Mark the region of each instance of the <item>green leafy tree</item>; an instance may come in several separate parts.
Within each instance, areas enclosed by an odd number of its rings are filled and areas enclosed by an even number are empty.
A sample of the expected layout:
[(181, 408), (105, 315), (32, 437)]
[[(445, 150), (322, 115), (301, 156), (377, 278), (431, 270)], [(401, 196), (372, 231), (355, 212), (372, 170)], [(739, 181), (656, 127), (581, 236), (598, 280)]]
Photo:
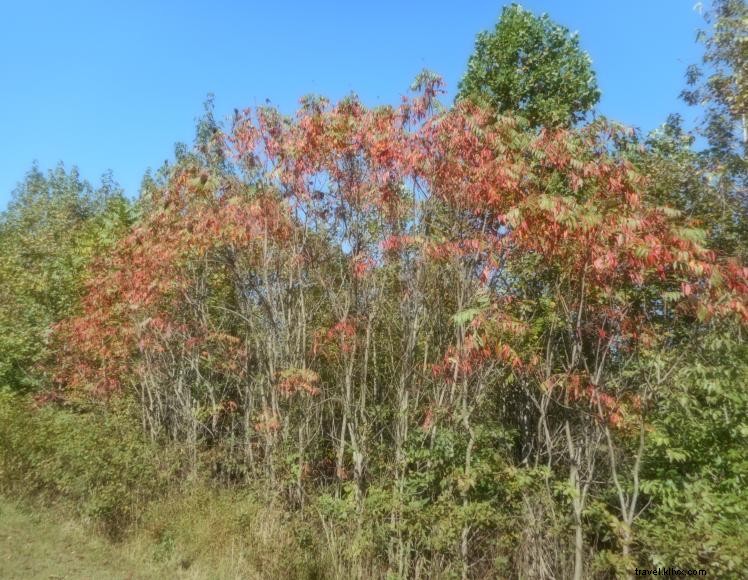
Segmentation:
[(681, 118), (677, 115), (671, 115), (665, 124), (648, 135), (642, 143), (644, 147), (634, 146), (630, 157), (648, 177), (652, 194), (663, 204), (676, 209), (697, 226), (705, 230), (710, 247), (726, 256), (740, 256), (744, 254), (748, 239), (748, 216), (737, 197), (728, 194), (714, 178), (711, 158), (694, 148), (695, 136), (683, 130)]
[(706, 14), (707, 22), (711, 24), (711, 31), (699, 31), (698, 38), (704, 45), (704, 53), (701, 66), (693, 65), (688, 68), (686, 75), (688, 87), (681, 95), (688, 104), (704, 107), (704, 117), (700, 128), (709, 145), (704, 154), (710, 161), (713, 178), (726, 191), (742, 200), (743, 205), (748, 205), (746, 186), (748, 182), (748, 164), (745, 159), (748, 148), (748, 8), (745, 0), (715, 0), (712, 4), (712, 10)]
[(121, 234), (130, 221), (129, 204), (110, 174), (105, 174), (98, 189), (81, 178), (76, 168), (67, 171), (62, 164), (45, 175), (35, 164), (14, 192), (9, 208), (0, 215), (0, 384), (15, 389), (26, 388), (35, 384), (33, 367), (45, 353), (45, 343), (51, 324), (72, 313), (85, 267), (92, 257), (99, 255)]
[(726, 578), (744, 578), (748, 570), (745, 548), (748, 532), (744, 524), (748, 506), (748, 499), (744, 491), (748, 474), (748, 396), (744, 387), (748, 379), (748, 352), (741, 327), (716, 325), (700, 335), (683, 366), (664, 384), (651, 418), (642, 486), (651, 505), (651, 515), (641, 523), (642, 547), (652, 565), (665, 566), (669, 562), (679, 562), (682, 567), (707, 568), (711, 574)]
[(458, 98), (470, 98), (489, 105), (500, 113), (513, 112), (521, 114), (534, 126), (551, 126), (566, 125), (580, 120), (598, 102), (600, 95), (589, 55), (580, 48), (578, 35), (555, 23), (545, 14), (538, 17), (514, 3), (505, 8), (493, 32), (481, 32), (477, 38), (474, 51), (469, 60), (467, 71), (460, 84)]

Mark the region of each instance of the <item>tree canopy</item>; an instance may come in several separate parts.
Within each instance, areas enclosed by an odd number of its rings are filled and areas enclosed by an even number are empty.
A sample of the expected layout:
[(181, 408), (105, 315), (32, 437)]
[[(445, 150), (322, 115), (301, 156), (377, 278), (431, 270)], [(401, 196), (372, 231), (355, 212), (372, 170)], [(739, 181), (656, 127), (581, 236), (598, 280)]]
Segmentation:
[(552, 21), (547, 14), (536, 16), (519, 5), (513, 4), (504, 8), (494, 30), (480, 33), (476, 40), (474, 52), (470, 57), (465, 75), (460, 83), (458, 98), (470, 98), (490, 106), (499, 113), (513, 113), (523, 115), (532, 126), (555, 126), (572, 124), (582, 119), (598, 102), (600, 95), (589, 55), (581, 49), (578, 35)]

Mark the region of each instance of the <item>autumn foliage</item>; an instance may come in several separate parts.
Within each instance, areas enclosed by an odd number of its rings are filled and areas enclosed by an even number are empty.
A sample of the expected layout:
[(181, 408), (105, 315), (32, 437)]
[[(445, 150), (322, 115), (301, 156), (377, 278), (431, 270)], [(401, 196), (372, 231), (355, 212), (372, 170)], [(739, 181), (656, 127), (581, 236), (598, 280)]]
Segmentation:
[[(619, 484), (623, 467), (614, 448), (635, 446), (669, 371), (661, 369), (655, 380), (642, 366), (654, 352), (689, 342), (688, 335), (670, 332), (681, 320), (704, 326), (721, 319), (748, 323), (748, 268), (708, 248), (702, 231), (677, 208), (661, 204), (651, 192), (649, 181), (619, 147), (631, 136), (622, 128), (599, 122), (578, 129), (528, 130), (521, 120), (462, 102), (449, 110), (439, 108), (440, 80), (424, 76), (417, 94), (397, 107), (368, 108), (353, 97), (333, 105), (321, 99), (306, 99), (294, 119), (267, 108), (237, 112), (230, 130), (216, 130), (204, 150), (173, 166), (167, 182), (142, 200), (142, 217), (111, 251), (92, 262), (78, 314), (59, 323), (53, 332), (58, 354), (51, 366), (58, 389), (70, 398), (131, 396), (140, 404), (143, 423), (154, 437), (167, 436), (194, 449), (221, 448), (227, 478), (260, 477), (281, 486), (290, 502), (304, 506), (311, 489), (347, 484), (362, 511), (370, 488), (384, 485), (395, 499), (384, 508), (393, 531), (388, 550), (391, 567), (408, 570), (424, 554), (456, 550), (471, 574), (480, 575), (479, 547), (490, 541), (491, 517), (476, 518), (473, 508), (494, 502), (483, 425), (503, 424), (515, 441), (501, 452), (517, 464), (545, 466), (570, 486), (569, 522), (581, 530), (585, 497), (605, 472)], [(456, 506), (456, 530), (442, 546), (425, 547), (413, 532), (406, 498)], [(455, 435), (457, 453), (441, 484), (411, 484), (421, 467), (413, 449), (433, 449), (447, 432)], [(632, 525), (630, 504), (622, 494), (611, 509), (627, 531)], [(588, 451), (584, 441), (605, 439), (610, 452)], [(627, 532), (615, 540), (627, 556), (634, 540)], [(544, 558), (542, 546), (526, 558)]]

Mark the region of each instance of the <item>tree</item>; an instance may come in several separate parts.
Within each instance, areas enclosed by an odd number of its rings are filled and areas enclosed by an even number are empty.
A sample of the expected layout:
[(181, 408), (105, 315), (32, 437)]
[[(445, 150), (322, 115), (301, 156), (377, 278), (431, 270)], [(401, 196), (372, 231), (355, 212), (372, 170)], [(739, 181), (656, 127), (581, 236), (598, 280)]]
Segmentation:
[(737, 257), (744, 256), (748, 242), (748, 212), (735, 195), (727, 195), (723, 188), (724, 183), (714, 178), (714, 157), (694, 149), (695, 136), (683, 130), (680, 115), (670, 115), (666, 123), (642, 139), (635, 135), (625, 147), (627, 156), (648, 179), (651, 195), (663, 205), (672, 207), (687, 216), (706, 233), (708, 246), (723, 255)]
[[(662, 387), (662, 391), (651, 411), (647, 441), (648, 450), (642, 474), (642, 486), (651, 502), (651, 514), (641, 525), (642, 542), (651, 548), (653, 565), (664, 565), (668, 561), (678, 561), (682, 567), (707, 568), (721, 577), (744, 577), (748, 566), (745, 550), (748, 532), (743, 522), (748, 511), (748, 499), (744, 491), (748, 467), (748, 395), (744, 386), (748, 380), (748, 354), (743, 328), (731, 325), (713, 324), (704, 328), (689, 350), (688, 359)], [(661, 353), (660, 358), (677, 356), (684, 351), (672, 349), (669, 353)]]
[(99, 187), (95, 188), (81, 178), (75, 166), (68, 172), (62, 164), (44, 175), (35, 164), (13, 193), (13, 198), (8, 208), (0, 217), (0, 384), (16, 389), (27, 388), (36, 384), (35, 365), (45, 357), (47, 336), (53, 323), (74, 312), (86, 264), (110, 245), (129, 223), (128, 204), (110, 174), (105, 175)]
[(712, 24), (712, 31), (699, 31), (698, 39), (704, 43), (705, 49), (702, 66), (693, 65), (688, 68), (686, 78), (689, 88), (681, 93), (687, 104), (704, 107), (704, 117), (700, 129), (709, 144), (704, 156), (709, 160), (713, 179), (718, 182), (724, 194), (738, 198), (746, 209), (748, 205), (748, 162), (745, 158), (748, 154), (748, 7), (745, 0), (715, 0), (706, 16), (708, 22)]
[[(221, 147), (221, 165), (198, 153), (181, 157), (162, 186), (149, 187), (146, 215), (101, 259), (91, 265), (80, 311), (55, 326), (56, 378), (71, 397), (125, 394), (138, 400), (146, 429), (187, 444), (195, 466), (201, 449), (222, 450), (215, 469), (232, 478), (255, 476), (300, 506), (314, 489), (327, 498), (319, 513), (361, 535), (370, 518), (381, 532), (372, 548), (397, 576), (435, 575), (444, 559), (464, 578), (491, 575), (483, 551), (505, 533), (522, 537), (524, 526), (517, 507), (507, 519), (501, 505), (532, 489), (532, 503), (554, 506), (537, 517), (560, 532), (523, 548), (527, 566), (558, 576), (571, 559), (576, 579), (582, 577), (598, 541), (586, 521), (590, 506), (607, 508), (615, 533), (607, 546), (629, 567), (636, 544), (634, 522), (642, 509), (640, 480), (650, 401), (684, 357), (672, 356), (667, 371), (658, 375), (652, 351), (683, 353), (689, 337), (681, 330), (724, 318), (748, 319), (746, 269), (705, 247), (705, 235), (688, 216), (666, 205), (616, 145), (624, 139), (621, 128), (598, 122), (582, 127), (528, 132), (521, 121), (465, 100), (449, 111), (437, 112), (438, 79), (424, 76), (420, 94), (399, 106), (368, 109), (354, 97), (332, 105), (322, 99), (307, 99), (293, 119), (267, 108), (237, 113), (230, 131), (213, 126), (210, 143)], [(427, 533), (434, 521), (440, 521), (439, 534)]]
[(459, 86), (458, 99), (469, 98), (487, 104), (499, 113), (515, 113), (525, 116), (532, 127), (568, 125), (580, 120), (596, 105), (600, 96), (590, 58), (580, 47), (578, 35), (555, 23), (545, 14), (538, 17), (516, 4), (503, 8), (500, 19), (493, 32), (483, 32), (478, 35), (473, 53), (468, 61), (467, 70)]

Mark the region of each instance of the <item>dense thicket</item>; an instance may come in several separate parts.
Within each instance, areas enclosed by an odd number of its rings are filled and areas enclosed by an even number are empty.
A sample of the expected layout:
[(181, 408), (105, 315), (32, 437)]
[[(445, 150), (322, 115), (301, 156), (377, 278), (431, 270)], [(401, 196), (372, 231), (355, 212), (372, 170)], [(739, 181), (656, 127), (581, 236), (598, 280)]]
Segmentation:
[[(559, 110), (564, 122), (541, 122), (465, 97), (448, 110), (439, 105), (440, 80), (424, 73), (413, 97), (394, 107), (367, 108), (354, 97), (335, 104), (309, 97), (291, 119), (271, 108), (237, 111), (229, 128), (217, 124), (209, 110), (199, 125), (196, 147), (146, 181), (135, 210), (113, 193), (91, 203), (88, 187), (73, 188), (72, 202), (34, 172), (24, 189), (51, 193), (19, 196), (0, 224), (6, 271), (1, 291), (44, 310), (45, 318), (20, 325), (8, 311), (0, 323), (11, 330), (4, 381), (19, 391), (18, 369), (38, 382), (33, 412), (15, 395), (0, 399), (3, 482), (23, 480), (98, 507), (82, 488), (102, 488), (103, 512), (109, 522), (128, 522), (148, 495), (159, 496), (167, 485), (156, 475), (206, 477), (219, 486), (249, 487), (281, 502), (287, 512), (322, 533), (314, 548), (325, 554), (307, 573), (352, 577), (569, 577), (630, 575), (635, 566), (701, 568), (721, 577), (742, 577), (748, 569), (744, 551), (748, 454), (748, 355), (743, 335), (748, 318), (748, 271), (743, 260), (747, 232), (737, 164), (727, 181), (711, 172), (716, 153), (698, 154), (675, 118), (646, 139), (610, 122), (570, 126), (583, 107)], [(124, 475), (100, 477), (69, 457), (60, 429), (78, 417), (87, 425), (109, 421), (118, 434), (135, 417), (153, 443), (130, 443), (120, 457)], [(22, 264), (21, 226), (40, 212), (37, 198), (44, 200), (41, 227), (53, 240), (31, 263), (49, 277), (65, 265), (61, 295)], [(70, 427), (72, 452), (99, 457), (93, 441)], [(72, 487), (43, 474), (45, 456), (56, 473), (68, 461)], [(166, 469), (151, 445), (178, 450), (179, 465)], [(64, 449), (50, 451), (41, 430)]]

